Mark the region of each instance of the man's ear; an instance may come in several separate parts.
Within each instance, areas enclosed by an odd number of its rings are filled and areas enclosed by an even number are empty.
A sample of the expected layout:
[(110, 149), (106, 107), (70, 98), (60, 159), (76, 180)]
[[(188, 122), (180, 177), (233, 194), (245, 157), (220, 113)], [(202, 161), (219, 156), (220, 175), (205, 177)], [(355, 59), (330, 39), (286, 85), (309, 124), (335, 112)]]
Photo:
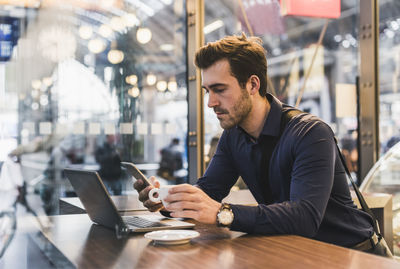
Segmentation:
[(256, 75), (251, 75), (248, 81), (250, 82), (250, 86), (251, 86), (250, 90), (250, 94), (253, 95), (259, 92), (260, 84), (260, 80), (258, 76)]

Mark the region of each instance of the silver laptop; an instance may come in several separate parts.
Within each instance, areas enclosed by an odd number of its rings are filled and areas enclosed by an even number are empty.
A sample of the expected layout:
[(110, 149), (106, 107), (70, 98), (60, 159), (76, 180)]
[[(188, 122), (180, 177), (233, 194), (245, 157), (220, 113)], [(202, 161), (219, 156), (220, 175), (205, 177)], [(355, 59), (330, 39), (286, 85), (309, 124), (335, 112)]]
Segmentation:
[(166, 229), (171, 229), (192, 228), (196, 225), (186, 222), (153, 214), (149, 215), (121, 216), (118, 211), (114, 203), (108, 193), (98, 173), (94, 171), (71, 169), (66, 168), (64, 171), (66, 176), (69, 180), (90, 218), (93, 222), (102, 225), (111, 229), (121, 228), (126, 229), (130, 232), (143, 232)]

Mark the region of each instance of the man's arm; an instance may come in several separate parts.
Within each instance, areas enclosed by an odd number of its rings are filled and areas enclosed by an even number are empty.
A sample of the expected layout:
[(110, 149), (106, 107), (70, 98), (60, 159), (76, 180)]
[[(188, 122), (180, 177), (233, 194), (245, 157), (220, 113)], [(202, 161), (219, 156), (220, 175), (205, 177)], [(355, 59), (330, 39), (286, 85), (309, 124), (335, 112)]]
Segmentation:
[(218, 144), (216, 152), (209, 165), (203, 177), (198, 180), (197, 186), (193, 186), (186, 184), (179, 185), (169, 190), (169, 196), (164, 200), (170, 203), (166, 208), (168, 211), (172, 211), (171, 216), (176, 217), (191, 218), (204, 223), (212, 224), (216, 223), (216, 215), (221, 206), (220, 201), (228, 195), (231, 188), (238, 178), (238, 174), (232, 161), (227, 143), (226, 133), (224, 132)]
[(293, 146), (294, 161), (291, 175), (290, 194), (290, 199), (284, 202), (268, 205), (260, 205), (252, 207), (236, 205), (231, 206), (235, 217), (230, 229), (251, 233), (266, 234), (294, 234), (311, 237), (315, 235), (323, 218), (332, 187), (334, 175), (335, 151), (336, 150), (331, 130), (328, 126), (320, 122), (311, 122), (301, 127), (298, 134), (301, 138)]
[(226, 131), (224, 131), (218, 143), (216, 151), (206, 171), (203, 176), (198, 180), (197, 185), (200, 188), (208, 195), (213, 199), (220, 202), (224, 198), (229, 194), (231, 188), (236, 182), (239, 176), (239, 175), (231, 156), (231, 150), (228, 141), (228, 135)]

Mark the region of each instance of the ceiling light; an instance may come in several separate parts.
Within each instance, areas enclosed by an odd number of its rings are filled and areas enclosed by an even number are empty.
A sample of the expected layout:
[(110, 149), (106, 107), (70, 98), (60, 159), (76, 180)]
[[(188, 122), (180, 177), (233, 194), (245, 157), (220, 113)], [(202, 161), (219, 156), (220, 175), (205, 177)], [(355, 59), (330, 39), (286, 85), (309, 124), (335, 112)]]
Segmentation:
[(337, 42), (341, 42), (342, 40), (342, 36), (338, 34), (334, 36), (334, 40)]
[(349, 48), (350, 46), (350, 41), (346, 40), (343, 40), (342, 42), (342, 46), (345, 48)]
[(79, 34), (82, 39), (90, 39), (92, 37), (93, 31), (92, 27), (88, 25), (82, 25), (79, 29)]
[(135, 98), (139, 96), (140, 95), (140, 91), (138, 87), (132, 87), (132, 88), (128, 90), (128, 94)]
[(106, 38), (108, 38), (112, 35), (113, 31), (112, 31), (111, 27), (105, 24), (104, 24), (100, 26), (99, 30), (98, 30), (100, 35)]
[(41, 88), (42, 83), (41, 80), (35, 79), (37, 80), (33, 80), (31, 83), (32, 88), (37, 90)]
[(32, 103), (31, 107), (33, 110), (37, 110), (39, 108), (39, 104), (37, 102), (33, 102), (35, 103)]
[(132, 27), (139, 24), (139, 20), (137, 19), (136, 15), (131, 13), (124, 14), (122, 18), (124, 22), (127, 27)]
[(167, 82), (165, 81), (158, 81), (156, 85), (157, 90), (162, 91), (160, 92), (164, 92), (167, 88)]
[(168, 82), (168, 87), (169, 91), (174, 92), (177, 90), (177, 82), (174, 80), (172, 80)]
[(120, 17), (113, 17), (110, 22), (110, 25), (113, 30), (117, 31), (121, 31), (125, 28), (125, 24), (123, 19)]
[(156, 76), (153, 74), (148, 74), (146, 80), (148, 85), (150, 85), (150, 86), (155, 84), (157, 80)]
[(105, 48), (105, 46), (104, 42), (100, 39), (93, 39), (89, 41), (88, 46), (89, 51), (95, 54), (97, 54), (103, 52)]
[(123, 61), (124, 57), (124, 53), (122, 51), (118, 50), (110, 50), (107, 56), (108, 59), (110, 63), (115, 64), (117, 64)]
[(48, 87), (52, 85), (53, 82), (52, 77), (45, 77), (42, 79), (42, 83), (46, 86)]
[(127, 76), (125, 79), (126, 83), (131, 85), (135, 85), (136, 84), (138, 79), (136, 75), (129, 75), (131, 76)]
[(148, 43), (151, 39), (152, 37), (152, 33), (150, 29), (148, 28), (140, 28), (137, 30), (136, 37), (139, 43), (144, 44)]
[(209, 24), (204, 27), (204, 34), (208, 34), (214, 31), (223, 26), (224, 26), (224, 22), (221, 20), (217, 20)]

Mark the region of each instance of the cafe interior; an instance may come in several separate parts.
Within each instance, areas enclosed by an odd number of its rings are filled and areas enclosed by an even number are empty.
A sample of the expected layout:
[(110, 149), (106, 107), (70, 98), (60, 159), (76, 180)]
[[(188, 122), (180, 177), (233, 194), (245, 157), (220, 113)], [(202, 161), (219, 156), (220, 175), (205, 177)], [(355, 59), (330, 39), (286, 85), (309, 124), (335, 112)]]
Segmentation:
[[(0, 0), (0, 268), (362, 268), (400, 268), (400, 137), (400, 0), (135, 0)], [(121, 162), (133, 163), (147, 178), (153, 176), (163, 185), (194, 184), (203, 174), (214, 155), (220, 137), (223, 131), (213, 110), (207, 106), (208, 98), (201, 86), (201, 73), (193, 64), (196, 50), (207, 43), (216, 41), (228, 35), (242, 35), (261, 37), (267, 58), (268, 91), (282, 102), (317, 116), (329, 125), (335, 134), (351, 174), (377, 218), (383, 235), (394, 256), (392, 260), (294, 235), (267, 236), (263, 235), (249, 235), (195, 222), (196, 237), (167, 244), (147, 237), (142, 233), (125, 233), (94, 224), (64, 169), (95, 171), (102, 179), (102, 185), (120, 214), (129, 215), (143, 214), (152, 215), (139, 201), (133, 185), (135, 178)], [(240, 176), (224, 201), (247, 205), (257, 204)]]

